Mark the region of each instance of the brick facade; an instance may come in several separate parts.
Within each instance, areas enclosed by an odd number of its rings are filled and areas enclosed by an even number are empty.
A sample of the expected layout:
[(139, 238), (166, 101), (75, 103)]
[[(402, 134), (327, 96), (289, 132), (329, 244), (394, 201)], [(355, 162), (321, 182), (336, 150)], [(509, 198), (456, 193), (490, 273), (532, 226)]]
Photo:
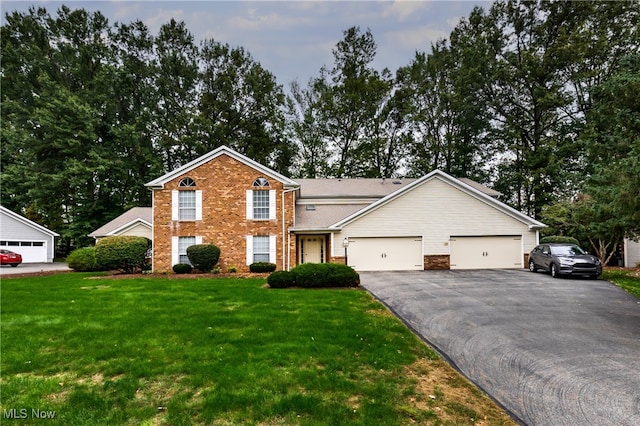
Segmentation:
[[(172, 237), (201, 236), (203, 244), (216, 244), (221, 250), (219, 265), (224, 272), (233, 265), (240, 271), (248, 271), (246, 239), (247, 235), (276, 236), (276, 263), (278, 269), (286, 269), (289, 253), (283, 246), (289, 245), (291, 259), (296, 259), (296, 248), (295, 239), (288, 238), (287, 231), (294, 221), (294, 192), (285, 192), (283, 183), (230, 156), (223, 154), (165, 183), (162, 189), (154, 189), (153, 194), (153, 268), (155, 272), (167, 272), (172, 270)], [(267, 178), (270, 189), (276, 191), (275, 203), (276, 213), (274, 220), (246, 220), (246, 190), (254, 190), (253, 183), (259, 177)], [(202, 220), (188, 221), (172, 221), (172, 194), (173, 190), (202, 190)], [(196, 187), (179, 187), (180, 180), (187, 177), (194, 179)], [(284, 193), (284, 225), (283, 222), (283, 191)]]

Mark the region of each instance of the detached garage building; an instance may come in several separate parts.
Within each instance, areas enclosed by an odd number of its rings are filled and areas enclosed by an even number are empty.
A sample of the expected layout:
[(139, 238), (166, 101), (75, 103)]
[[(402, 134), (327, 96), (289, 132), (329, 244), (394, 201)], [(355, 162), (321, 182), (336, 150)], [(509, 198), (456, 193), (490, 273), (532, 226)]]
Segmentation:
[(300, 187), (296, 195), (296, 224), (290, 231), (297, 236), (297, 263), (334, 261), (346, 263), (360, 271), (449, 269), (525, 268), (529, 251), (538, 243), (539, 232), (545, 225), (497, 200), (499, 193), (467, 179), (456, 179), (437, 169), (417, 180), (343, 179), (299, 179)]
[(9, 250), (21, 254), (23, 259), (23, 263), (40, 263), (53, 262), (55, 246), (54, 241), (58, 234), (0, 205), (0, 248)]

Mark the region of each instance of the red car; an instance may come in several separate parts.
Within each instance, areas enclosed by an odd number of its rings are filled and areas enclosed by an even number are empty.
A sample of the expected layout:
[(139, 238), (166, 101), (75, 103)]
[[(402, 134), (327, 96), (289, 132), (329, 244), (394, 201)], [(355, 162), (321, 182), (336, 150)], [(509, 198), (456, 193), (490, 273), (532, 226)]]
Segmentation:
[(9, 264), (13, 267), (17, 267), (22, 261), (22, 257), (21, 255), (5, 249), (1, 249), (0, 252), (0, 264), (2, 265)]

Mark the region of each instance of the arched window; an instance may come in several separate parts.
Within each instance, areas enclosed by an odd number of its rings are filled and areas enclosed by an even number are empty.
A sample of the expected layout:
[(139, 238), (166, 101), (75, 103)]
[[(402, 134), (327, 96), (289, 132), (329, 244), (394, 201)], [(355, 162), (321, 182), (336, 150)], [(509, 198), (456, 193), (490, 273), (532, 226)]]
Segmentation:
[(260, 177), (255, 180), (253, 184), (254, 187), (269, 187), (270, 185), (267, 179)]
[(192, 179), (188, 177), (184, 178), (179, 182), (179, 187), (195, 187), (196, 185), (195, 181)]

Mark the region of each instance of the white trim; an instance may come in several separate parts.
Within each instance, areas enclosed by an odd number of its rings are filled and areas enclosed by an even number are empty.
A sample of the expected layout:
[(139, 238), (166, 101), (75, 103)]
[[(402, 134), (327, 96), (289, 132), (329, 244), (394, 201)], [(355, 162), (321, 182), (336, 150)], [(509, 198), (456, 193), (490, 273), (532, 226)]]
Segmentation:
[(179, 191), (177, 190), (172, 190), (171, 192), (172, 196), (171, 201), (172, 221), (178, 221), (179, 219)]
[(274, 190), (269, 190), (269, 220), (272, 220), (276, 219), (276, 191)]
[(203, 199), (202, 194), (202, 190), (196, 190), (195, 193), (195, 210), (196, 208), (195, 215), (195, 220), (202, 220), (202, 201)]
[(222, 155), (226, 155), (256, 170), (272, 179), (280, 181), (287, 187), (299, 187), (299, 184), (279, 173), (235, 151), (228, 147), (223, 145), (208, 153), (160, 177), (145, 184), (145, 186), (155, 189), (163, 189), (165, 184), (175, 178), (183, 174), (187, 173), (205, 163)]
[(59, 234), (46, 228), (45, 227), (34, 222), (10, 210), (5, 207), (0, 205), (0, 211), (6, 214), (16, 220), (41, 232), (45, 233), (50, 236), (58, 238)]
[(253, 236), (251, 235), (247, 235), (246, 238), (246, 264), (249, 265), (253, 263)]
[(276, 242), (277, 236), (273, 235), (269, 235), (269, 262), (275, 264), (276, 262)]
[(172, 261), (171, 263), (171, 267), (179, 263), (179, 238), (178, 236), (174, 236), (170, 238), (172, 242), (171, 247), (171, 257)]
[(145, 226), (151, 230), (152, 230), (152, 224), (143, 219), (137, 218), (107, 233), (106, 236), (108, 236), (119, 235), (120, 233), (132, 228), (140, 224)]
[(253, 218), (253, 190), (246, 190), (246, 198), (245, 202), (246, 208), (246, 219), (248, 220), (252, 220)]
[(203, 236), (195, 236), (195, 244), (202, 244), (203, 242)]
[(467, 184), (439, 170), (434, 170), (421, 178), (398, 190), (384, 197), (377, 201), (328, 227), (329, 230), (339, 230), (344, 226), (371, 212), (421, 185), (433, 179), (439, 179), (494, 208), (507, 215), (525, 224), (529, 225), (529, 229), (537, 229), (546, 227), (546, 225), (503, 203)]

